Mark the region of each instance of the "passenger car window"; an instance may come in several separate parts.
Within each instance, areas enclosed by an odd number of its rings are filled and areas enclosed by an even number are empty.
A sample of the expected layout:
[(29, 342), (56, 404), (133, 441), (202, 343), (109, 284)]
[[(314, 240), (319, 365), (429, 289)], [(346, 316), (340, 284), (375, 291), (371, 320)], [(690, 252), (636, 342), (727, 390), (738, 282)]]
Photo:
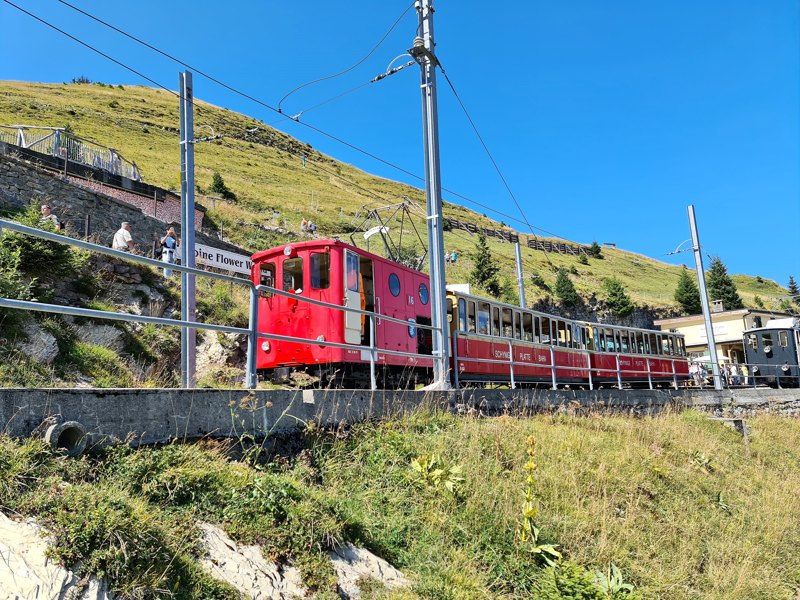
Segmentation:
[[(260, 267), (260, 275), (259, 284), (270, 287), (275, 287), (275, 282), (276, 266), (274, 262), (267, 263), (262, 263)], [(272, 293), (268, 291), (262, 291), (260, 293), (262, 297), (271, 297)]]

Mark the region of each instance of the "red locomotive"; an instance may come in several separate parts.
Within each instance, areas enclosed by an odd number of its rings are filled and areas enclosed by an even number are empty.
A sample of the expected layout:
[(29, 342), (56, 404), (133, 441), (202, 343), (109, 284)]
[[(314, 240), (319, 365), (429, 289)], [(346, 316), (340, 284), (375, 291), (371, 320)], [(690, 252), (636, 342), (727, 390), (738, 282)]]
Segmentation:
[[(287, 296), (262, 291), (259, 301), (259, 332), (275, 335), (277, 339), (259, 339), (256, 364), (260, 373), (277, 381), (287, 381), (294, 372), (307, 373), (321, 386), (334, 385), (362, 387), (370, 385), (370, 358), (374, 360), (380, 387), (403, 387), (432, 380), (431, 331), (419, 326), (431, 324), (429, 277), (421, 272), (336, 240), (314, 240), (281, 246), (253, 255), (252, 282), (285, 291)], [(683, 336), (666, 332), (595, 324), (549, 315), (448, 289), (447, 296), (453, 382), (512, 382), (516, 385), (596, 384), (645, 385), (675, 384), (689, 377)], [(369, 316), (309, 303), (296, 297), (377, 313), (374, 330)], [(367, 349), (373, 342), (376, 348), (374, 355)], [(340, 344), (336, 346), (322, 345), (314, 341)]]

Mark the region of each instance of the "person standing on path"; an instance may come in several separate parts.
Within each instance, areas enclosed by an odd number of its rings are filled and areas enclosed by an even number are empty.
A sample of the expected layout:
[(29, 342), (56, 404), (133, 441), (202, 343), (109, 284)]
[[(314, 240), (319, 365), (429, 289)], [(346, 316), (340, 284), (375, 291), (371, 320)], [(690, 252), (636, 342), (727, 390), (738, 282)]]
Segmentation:
[[(169, 227), (167, 230), (165, 235), (160, 240), (162, 252), (161, 257), (162, 262), (169, 264), (173, 264), (175, 261), (175, 251), (179, 243), (174, 227)], [(171, 277), (172, 273), (172, 269), (164, 267), (164, 277)]]
[(130, 224), (127, 222), (122, 222), (119, 230), (115, 233), (112, 244), (112, 249), (133, 253), (135, 252), (135, 243), (133, 242), (130, 230)]

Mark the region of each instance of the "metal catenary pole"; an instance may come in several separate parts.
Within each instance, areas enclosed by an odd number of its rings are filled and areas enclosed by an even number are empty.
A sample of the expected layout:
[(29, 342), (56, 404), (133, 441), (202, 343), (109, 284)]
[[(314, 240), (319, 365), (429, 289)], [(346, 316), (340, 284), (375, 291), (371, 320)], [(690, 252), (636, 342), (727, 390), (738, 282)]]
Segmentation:
[(688, 210), (690, 228), (700, 295), (709, 351), (709, 355), (711, 360), (715, 390), (721, 390), (722, 386), (712, 321), (706, 285), (701, 249), (696, 222), (694, 205), (689, 205)]
[(519, 242), (515, 242), (516, 266), (516, 272), (519, 295), (519, 306), (525, 309), (527, 305), (526, 303), (524, 283), (522, 264), (521, 250)]
[(433, 344), (434, 385), (442, 390), (449, 387), (448, 367), (449, 363), (449, 352), (445, 290), (444, 251), (442, 220), (441, 179), (440, 172), (436, 80), (436, 69), (438, 62), (434, 54), (433, 13), (432, 0), (416, 0), (415, 5), (418, 15), (417, 36), (409, 52), (419, 64), (421, 69), (421, 85), (425, 165), (427, 221), (431, 293), (431, 304)]
[[(181, 159), (181, 256), (182, 264), (189, 267), (195, 267), (194, 216), (194, 138), (192, 74), (188, 70), (179, 74), (180, 90), (180, 137)], [(183, 328), (181, 334), (181, 380), (183, 388), (193, 388), (195, 384), (196, 338), (196, 330), (192, 328)], [(185, 321), (196, 321), (195, 298), (195, 274), (181, 273), (181, 319)]]

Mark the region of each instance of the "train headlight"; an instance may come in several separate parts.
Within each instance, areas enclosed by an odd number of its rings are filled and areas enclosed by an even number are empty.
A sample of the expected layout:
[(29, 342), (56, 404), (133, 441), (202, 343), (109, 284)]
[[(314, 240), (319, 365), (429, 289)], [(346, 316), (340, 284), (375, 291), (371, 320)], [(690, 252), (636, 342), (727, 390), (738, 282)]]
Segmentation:
[(263, 341), (261, 345), (261, 349), (265, 352), (269, 352), (271, 348), (270, 343), (267, 341)]
[(287, 258), (288, 257), (294, 256), (295, 252), (294, 248), (290, 246), (286, 246), (284, 249), (284, 254)]

